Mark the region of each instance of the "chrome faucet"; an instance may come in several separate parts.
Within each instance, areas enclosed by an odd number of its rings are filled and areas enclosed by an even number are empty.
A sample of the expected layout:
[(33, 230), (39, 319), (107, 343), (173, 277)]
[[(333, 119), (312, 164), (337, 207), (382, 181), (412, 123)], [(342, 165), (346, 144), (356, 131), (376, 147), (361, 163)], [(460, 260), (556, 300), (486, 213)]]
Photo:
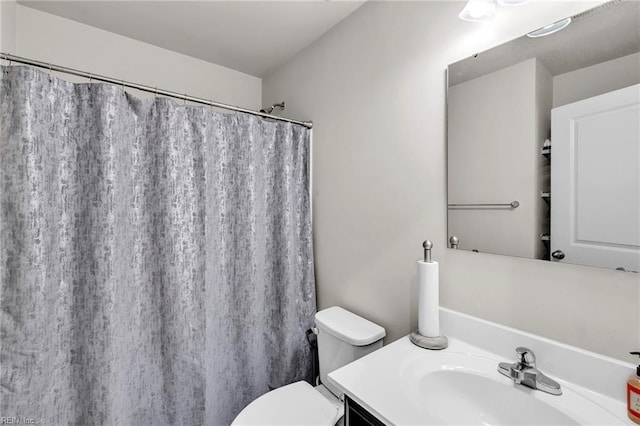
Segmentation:
[(501, 362), (498, 366), (498, 372), (512, 379), (516, 384), (520, 384), (555, 395), (561, 395), (562, 391), (560, 386), (557, 382), (545, 375), (536, 368), (535, 363), (535, 354), (530, 349), (523, 347), (516, 348), (519, 360), (512, 364)]

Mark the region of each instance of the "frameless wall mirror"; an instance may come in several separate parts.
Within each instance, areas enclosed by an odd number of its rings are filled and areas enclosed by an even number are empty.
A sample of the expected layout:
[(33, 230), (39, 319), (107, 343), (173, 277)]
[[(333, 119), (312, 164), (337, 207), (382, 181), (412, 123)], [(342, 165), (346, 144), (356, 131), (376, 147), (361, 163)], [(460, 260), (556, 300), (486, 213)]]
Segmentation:
[(640, 272), (640, 2), (630, 0), (606, 3), (571, 18), (570, 24), (561, 30), (541, 37), (531, 33), (448, 66), (447, 100), (448, 140), (448, 230), (452, 248)]

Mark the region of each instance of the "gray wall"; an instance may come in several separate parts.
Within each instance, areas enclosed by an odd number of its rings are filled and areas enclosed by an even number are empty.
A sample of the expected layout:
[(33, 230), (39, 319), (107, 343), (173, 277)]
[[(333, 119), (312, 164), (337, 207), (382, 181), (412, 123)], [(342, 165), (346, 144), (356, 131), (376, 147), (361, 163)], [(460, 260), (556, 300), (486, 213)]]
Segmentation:
[(448, 212), (448, 234), (459, 237), (459, 249), (476, 250), (484, 253), (507, 254), (529, 258), (542, 258), (544, 246), (540, 239), (544, 214), (538, 181), (542, 156), (539, 151), (550, 131), (549, 123), (539, 119), (539, 109), (547, 108), (547, 117), (551, 108), (544, 100), (551, 98), (552, 88), (549, 72), (534, 58), (458, 84), (448, 88), (448, 203), (504, 203), (516, 200), (521, 204), (517, 209), (494, 208), (490, 209), (464, 208), (451, 208)]
[(287, 100), (287, 115), (314, 120), (314, 226), (319, 308), (338, 304), (381, 324), (388, 330), (387, 342), (401, 337), (417, 327), (416, 261), (421, 255), (421, 242), (428, 237), (435, 242), (434, 258), (440, 262), (442, 306), (632, 362), (627, 352), (640, 346), (640, 284), (637, 274), (446, 249), (446, 194), (445, 69), (448, 64), (595, 5), (581, 2), (530, 2), (520, 7), (500, 8), (498, 20), (485, 26), (464, 22), (457, 18), (463, 2), (368, 2), (262, 82), (264, 103)]
[[(260, 109), (262, 82), (259, 78), (132, 39), (27, 7), (18, 4), (12, 18), (14, 22), (15, 51), (8, 52), (16, 55), (48, 62), (146, 85), (253, 109)], [(87, 81), (65, 74), (58, 74), (62, 78), (73, 81)], [(128, 90), (139, 96), (151, 96), (139, 92)]]
[(13, 53), (15, 49), (16, 15), (16, 2), (12, 0), (4, 0), (0, 2), (0, 51), (7, 53)]
[(553, 106), (556, 107), (581, 100), (640, 83), (640, 52), (581, 69), (555, 76), (553, 80), (554, 89), (553, 96)]

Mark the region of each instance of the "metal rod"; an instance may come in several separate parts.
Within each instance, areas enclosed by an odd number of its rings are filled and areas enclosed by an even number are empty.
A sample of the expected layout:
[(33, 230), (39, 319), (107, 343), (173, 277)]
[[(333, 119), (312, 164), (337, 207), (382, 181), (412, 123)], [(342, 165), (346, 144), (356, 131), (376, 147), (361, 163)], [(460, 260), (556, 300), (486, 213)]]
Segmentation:
[(313, 228), (313, 202), (314, 198), (313, 193), (313, 133), (313, 129), (310, 129), (309, 136), (309, 148), (308, 146), (309, 152), (308, 168), (309, 180), (309, 185), (308, 192), (309, 190), (310, 217), (310, 221)]
[(245, 113), (270, 119), (298, 124), (311, 129), (314, 123), (307, 121), (300, 121), (251, 110), (227, 104), (212, 101), (165, 90), (112, 78), (57, 65), (34, 60), (0, 52), (0, 59), (11, 62), (24, 64), (52, 71), (60, 72), (102, 82), (116, 85), (158, 95), (195, 103), (219, 108), (237, 112)]
[(505, 207), (516, 208), (520, 205), (519, 201), (515, 200), (509, 203), (479, 203), (457, 204), (448, 204), (448, 207)]

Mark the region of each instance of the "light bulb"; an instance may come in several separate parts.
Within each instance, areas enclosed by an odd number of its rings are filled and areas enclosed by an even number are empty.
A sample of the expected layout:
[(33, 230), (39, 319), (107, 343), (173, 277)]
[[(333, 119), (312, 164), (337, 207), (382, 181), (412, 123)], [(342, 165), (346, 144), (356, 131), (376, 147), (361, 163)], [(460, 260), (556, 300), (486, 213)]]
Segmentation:
[(476, 22), (481, 22), (493, 20), (495, 17), (495, 0), (470, 0), (459, 14), (459, 18), (467, 21)]

